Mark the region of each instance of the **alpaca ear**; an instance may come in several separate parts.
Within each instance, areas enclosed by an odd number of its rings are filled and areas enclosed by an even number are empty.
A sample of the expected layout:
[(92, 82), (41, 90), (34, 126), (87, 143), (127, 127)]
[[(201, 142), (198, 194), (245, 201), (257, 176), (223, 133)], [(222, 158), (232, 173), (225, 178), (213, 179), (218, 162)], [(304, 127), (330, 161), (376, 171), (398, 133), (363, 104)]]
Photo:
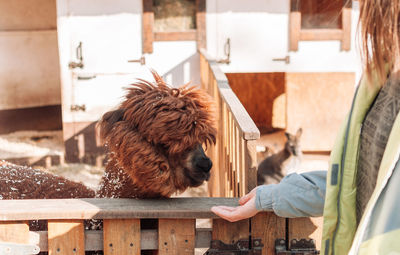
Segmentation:
[(299, 139), (301, 137), (302, 133), (302, 128), (299, 128), (296, 133), (296, 138)]
[(289, 140), (291, 135), (287, 132), (285, 132), (285, 135), (288, 140)]
[(121, 109), (117, 109), (119, 110), (110, 111), (104, 114), (102, 118), (99, 122), (98, 124), (100, 129), (100, 135), (101, 139), (105, 139), (105, 138), (109, 133), (113, 127), (115, 123), (116, 123), (123, 120), (123, 116), (125, 112), (125, 110)]

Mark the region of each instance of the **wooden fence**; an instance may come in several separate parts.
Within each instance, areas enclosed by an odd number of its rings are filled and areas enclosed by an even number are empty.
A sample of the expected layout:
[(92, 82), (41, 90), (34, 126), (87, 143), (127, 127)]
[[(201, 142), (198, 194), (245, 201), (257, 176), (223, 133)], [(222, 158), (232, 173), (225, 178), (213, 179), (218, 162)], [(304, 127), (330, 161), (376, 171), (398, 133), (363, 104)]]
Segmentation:
[[(275, 254), (276, 240), (283, 239), (283, 247), (290, 248), (292, 239), (309, 238), (316, 240), (316, 248), (320, 250), (321, 230), (321, 218), (308, 218), (286, 219), (269, 212), (262, 212), (252, 218), (233, 223), (220, 219), (209, 210), (214, 205), (238, 206), (236, 197), (244, 195), (256, 186), (256, 159), (255, 142), (260, 136), (259, 130), (229, 86), (226, 76), (206, 52), (201, 50), (200, 57), (202, 86), (213, 96), (216, 102), (218, 133), (217, 144), (207, 151), (214, 163), (209, 188), (212, 198), (177, 198), (154, 200), (120, 199), (72, 199), (50, 200), (0, 200), (0, 254), (34, 254), (36, 250), (47, 251), (51, 255), (69, 254), (74, 255), (83, 255), (87, 251), (103, 251), (105, 255), (139, 254), (144, 250), (158, 250), (159, 254), (194, 254), (195, 248), (209, 248), (211, 240), (219, 240), (227, 244), (231, 244), (241, 240), (249, 242), (253, 247), (262, 246), (260, 253), (253, 254)], [(28, 220), (44, 220), (48, 230), (30, 232)], [(85, 229), (85, 220), (101, 220), (101, 227), (96, 230)], [(196, 219), (211, 219), (213, 228), (196, 228)], [(145, 229), (140, 223), (145, 219), (157, 219), (157, 228)]]
[[(290, 240), (307, 236), (313, 237), (316, 228), (314, 224), (308, 224), (309, 218), (291, 219), (280, 218), (271, 213), (260, 213), (255, 217), (234, 223), (220, 219), (210, 211), (211, 206), (216, 205), (236, 206), (237, 198), (173, 198), (159, 200), (115, 199), (65, 199), (43, 200), (0, 200), (0, 254), (35, 254), (35, 250), (48, 251), (50, 255), (57, 254), (83, 255), (87, 251), (103, 251), (105, 255), (128, 254), (140, 254), (140, 250), (158, 250), (160, 255), (167, 254), (194, 254), (195, 248), (208, 248), (211, 240), (219, 240), (228, 244), (234, 243), (240, 240), (258, 240), (263, 246), (260, 254), (275, 254), (275, 239)], [(29, 231), (28, 220), (47, 220), (47, 231)], [(99, 219), (103, 220), (102, 230), (84, 230), (84, 220)], [(141, 229), (141, 219), (158, 219), (158, 229)], [(196, 228), (196, 219), (212, 219), (212, 228)]]
[(201, 82), (202, 86), (214, 99), (216, 103), (216, 112), (218, 133), (216, 146), (209, 148), (208, 155), (212, 158), (214, 165), (209, 185), (209, 194), (213, 197), (240, 197), (247, 193), (256, 186), (256, 158), (255, 141), (260, 137), (260, 133), (254, 122), (230, 87), (226, 76), (221, 70), (215, 60), (210, 59), (205, 50), (200, 49), (200, 62)]

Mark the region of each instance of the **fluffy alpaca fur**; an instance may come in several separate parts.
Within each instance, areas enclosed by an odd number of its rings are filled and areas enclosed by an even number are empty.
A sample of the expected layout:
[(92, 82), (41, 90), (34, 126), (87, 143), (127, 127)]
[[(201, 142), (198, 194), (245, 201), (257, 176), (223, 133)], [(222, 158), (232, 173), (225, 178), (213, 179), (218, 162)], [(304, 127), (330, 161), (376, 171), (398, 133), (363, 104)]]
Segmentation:
[(95, 196), (95, 192), (81, 183), (74, 182), (58, 176), (28, 167), (16, 165), (2, 160), (0, 162), (0, 199), (47, 199), (70, 198), (89, 198)]
[(101, 137), (109, 151), (105, 174), (102, 180), (98, 193), (98, 197), (134, 197), (138, 198), (167, 197), (178, 191), (183, 191), (188, 187), (200, 186), (210, 176), (209, 172), (212, 164), (209, 158), (205, 156), (201, 145), (215, 143), (216, 130), (214, 126), (215, 122), (212, 115), (210, 98), (204, 91), (186, 85), (178, 89), (168, 87), (158, 74), (154, 72), (155, 84), (142, 80), (134, 84), (129, 88), (124, 102), (116, 110), (105, 113), (99, 124)]

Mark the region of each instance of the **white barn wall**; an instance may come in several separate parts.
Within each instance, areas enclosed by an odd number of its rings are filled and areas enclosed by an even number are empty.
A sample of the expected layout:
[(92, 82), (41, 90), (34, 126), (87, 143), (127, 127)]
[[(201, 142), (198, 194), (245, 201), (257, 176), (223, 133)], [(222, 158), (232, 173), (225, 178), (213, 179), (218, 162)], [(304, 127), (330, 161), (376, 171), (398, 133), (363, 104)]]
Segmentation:
[[(352, 21), (352, 39), (350, 51), (340, 51), (340, 41), (300, 41), (298, 52), (288, 52), (290, 0), (250, 0), (246, 1), (236, 0), (207, 0), (207, 7), (206, 25), (207, 33), (207, 46), (209, 53), (219, 59), (225, 58), (224, 53), (224, 45), (226, 38), (230, 38), (231, 46), (231, 63), (227, 65), (221, 64), (223, 72), (356, 72), (356, 81), (360, 75), (360, 64), (357, 50), (355, 46), (355, 39), (359, 9), (358, 2), (353, 2)], [(273, 58), (282, 58), (288, 55), (291, 59), (290, 64), (272, 61)]]

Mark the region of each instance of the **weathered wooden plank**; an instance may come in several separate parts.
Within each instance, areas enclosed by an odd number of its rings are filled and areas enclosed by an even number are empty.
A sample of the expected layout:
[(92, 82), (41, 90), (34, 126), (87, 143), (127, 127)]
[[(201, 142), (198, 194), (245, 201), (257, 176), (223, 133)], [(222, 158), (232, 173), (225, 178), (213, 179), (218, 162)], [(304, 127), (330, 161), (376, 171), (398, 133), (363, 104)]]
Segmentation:
[(341, 49), (345, 51), (349, 51), (351, 48), (351, 10), (352, 12), (351, 5), (351, 1), (348, 1), (350, 5), (351, 6), (343, 8), (342, 13), (342, 30), (343, 30), (341, 42)]
[(49, 255), (61, 254), (70, 255), (85, 255), (84, 238), (84, 229), (83, 220), (48, 220), (48, 241)]
[(249, 220), (247, 219), (232, 223), (222, 219), (214, 219), (213, 221), (212, 234), (212, 240), (219, 240), (227, 244), (230, 244), (242, 239), (248, 239), (249, 237)]
[(213, 206), (218, 205), (237, 206), (237, 199), (227, 198), (213, 198), (197, 197), (195, 198), (180, 198), (158, 199), (107, 199), (103, 198), (85, 199), (57, 199), (35, 200), (0, 200), (0, 207), (2, 211), (0, 215), (0, 221), (13, 221), (24, 220), (47, 219), (109, 219), (144, 218), (219, 218), (209, 210)]
[[(103, 250), (103, 230), (84, 230), (85, 242), (85, 251), (99, 251)], [(141, 230), (140, 237), (140, 244), (141, 250), (158, 250), (158, 232), (156, 229), (150, 230)], [(195, 248), (208, 248), (210, 244), (211, 238), (212, 228), (196, 228)], [(44, 252), (48, 251), (48, 241), (47, 237), (48, 235), (47, 231), (38, 231), (36, 232), (30, 232), (30, 239), (29, 243), (37, 245), (41, 249), (39, 250)]]
[[(289, 46), (289, 50), (292, 51), (297, 51), (298, 49), (298, 43), (300, 39), (301, 23), (301, 14), (299, 10), (293, 10), (290, 12), (289, 21), (289, 41), (290, 39)], [(291, 0), (292, 2), (296, 0)]]
[(341, 29), (302, 29), (300, 32), (300, 40), (307, 41), (328, 40), (342, 40), (343, 36), (343, 30)]
[(194, 41), (196, 38), (196, 31), (194, 30), (190, 31), (178, 32), (155, 32), (154, 35), (154, 41)]
[(288, 233), (289, 241), (293, 239), (300, 239), (304, 238), (309, 239), (315, 239), (317, 251), (321, 249), (322, 231), (323, 221), (323, 217), (316, 217), (314, 218), (293, 218), (289, 219), (288, 229)]
[(24, 244), (29, 243), (29, 227), (26, 221), (14, 221), (8, 222), (0, 221), (0, 242), (8, 242)]
[(257, 158), (256, 145), (256, 141), (246, 141), (246, 154), (245, 158), (246, 164), (245, 162), (246, 167), (245, 168), (247, 171), (244, 173), (246, 174), (247, 190), (244, 192), (247, 193), (249, 192), (257, 186)]
[(261, 238), (264, 246), (262, 252), (263, 255), (271, 254), (275, 254), (275, 240), (279, 238), (284, 239), (286, 238), (286, 227), (285, 218), (278, 217), (274, 213), (270, 212), (262, 212), (259, 213), (251, 219), (251, 230), (252, 238)]
[(116, 219), (114, 220), (108, 219), (103, 221), (103, 231), (104, 241), (103, 246), (105, 255), (115, 255), (136, 254), (140, 254), (141, 247), (140, 246), (140, 219)]
[(152, 53), (153, 51), (153, 47), (154, 35), (153, 31), (154, 23), (153, 0), (144, 0), (142, 1), (143, 5), (142, 26), (142, 52), (145, 53)]
[(196, 38), (197, 44), (197, 49), (205, 49), (206, 47), (206, 0), (196, 0), (196, 23), (197, 29), (196, 27), (197, 34)]
[(195, 219), (159, 219), (159, 229), (158, 227), (159, 235), (159, 255), (166, 255), (170, 254), (172, 255), (176, 254), (189, 255), (194, 254), (195, 242), (195, 226), (196, 224)]

